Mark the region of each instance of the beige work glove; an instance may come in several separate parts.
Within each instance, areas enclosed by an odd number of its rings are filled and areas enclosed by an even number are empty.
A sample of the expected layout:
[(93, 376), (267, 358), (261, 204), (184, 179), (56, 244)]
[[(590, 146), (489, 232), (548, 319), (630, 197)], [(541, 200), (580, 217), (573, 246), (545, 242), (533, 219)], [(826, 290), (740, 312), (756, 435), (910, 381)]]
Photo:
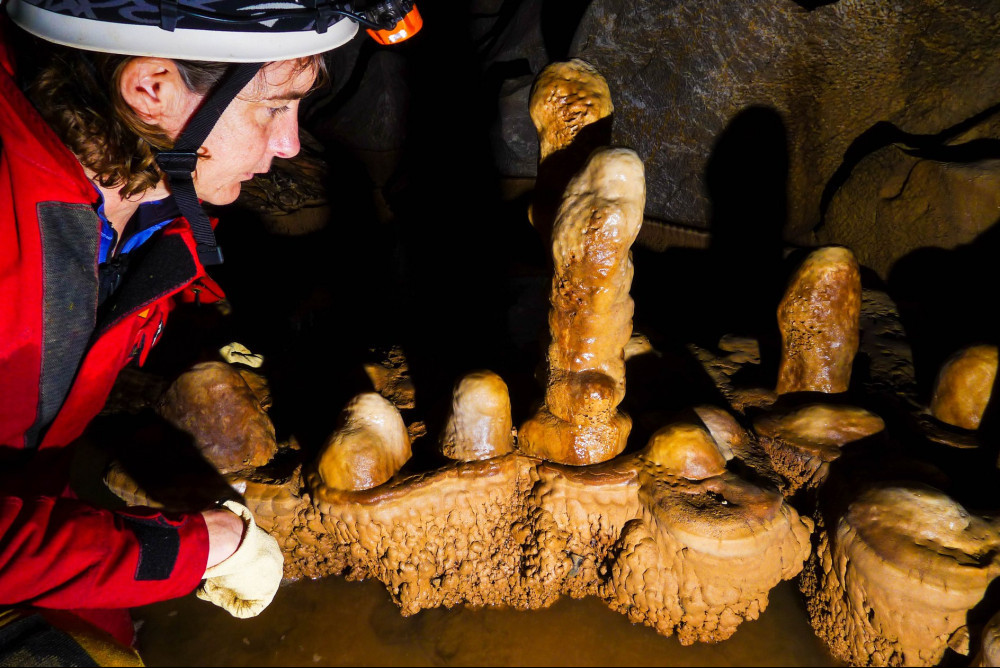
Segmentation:
[(275, 539), (257, 526), (249, 509), (237, 502), (230, 500), (221, 504), (242, 518), (245, 526), (243, 539), (235, 553), (220, 563), (206, 570), (203, 581), (196, 593), (199, 598), (219, 606), (238, 618), (256, 617), (271, 602), (280, 584), (283, 573), (283, 556)]

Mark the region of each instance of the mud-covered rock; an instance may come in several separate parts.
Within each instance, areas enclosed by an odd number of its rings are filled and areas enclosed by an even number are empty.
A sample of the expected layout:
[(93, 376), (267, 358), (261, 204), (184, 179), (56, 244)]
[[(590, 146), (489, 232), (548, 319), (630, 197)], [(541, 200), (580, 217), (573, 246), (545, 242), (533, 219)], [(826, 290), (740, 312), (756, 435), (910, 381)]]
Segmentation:
[(253, 374), (247, 370), (239, 370), (223, 362), (205, 362), (197, 365), (179, 376), (162, 396), (156, 406), (157, 413), (183, 432), (191, 435), (202, 454), (223, 473), (262, 466), (272, 459), (277, 450), (274, 427), (263, 406), (260, 398), (241, 374)]

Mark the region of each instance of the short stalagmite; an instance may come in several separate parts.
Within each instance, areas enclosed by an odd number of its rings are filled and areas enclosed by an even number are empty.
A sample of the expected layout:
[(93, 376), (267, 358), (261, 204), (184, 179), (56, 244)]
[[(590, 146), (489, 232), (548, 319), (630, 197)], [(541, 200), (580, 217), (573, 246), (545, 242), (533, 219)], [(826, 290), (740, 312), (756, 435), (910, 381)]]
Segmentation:
[(882, 418), (863, 408), (846, 405), (810, 404), (790, 409), (765, 414), (755, 419), (754, 426), (760, 443), (768, 455), (775, 470), (786, 482), (787, 488), (783, 490), (786, 495), (792, 495), (802, 488), (816, 489), (827, 477), (830, 463), (840, 457), (843, 446), (884, 432), (885, 423)]
[(990, 582), (1000, 574), (1000, 523), (994, 518), (975, 516), (941, 491), (918, 483), (879, 483), (858, 494), (839, 519), (829, 518), (829, 532), (821, 532), (820, 544), (803, 580), (803, 588), (810, 597), (809, 610), (814, 629), (836, 656), (852, 665), (895, 665), (926, 666), (939, 665), (949, 648), (960, 654), (969, 654), (969, 630), (966, 626), (969, 611), (981, 601)]
[(625, 390), (624, 348), (631, 336), (633, 302), (629, 294), (633, 272), (630, 249), (641, 225), (645, 198), (643, 163), (632, 150), (607, 147), (595, 152), (567, 189), (553, 232), (554, 273), (550, 302), (549, 322), (551, 341), (548, 351), (548, 376), (544, 407), (519, 430), (519, 448), (526, 453), (564, 464), (583, 465), (606, 461), (623, 451), (632, 421), (617, 409)]
[(932, 415), (939, 420), (948, 424), (965, 429), (974, 430), (978, 429), (991, 396), (998, 365), (998, 348), (993, 345), (974, 345), (958, 351), (945, 362), (938, 375), (930, 407)]
[(196, 365), (180, 376), (166, 391), (156, 406), (158, 414), (182, 431), (191, 435), (204, 456), (223, 474), (264, 465), (271, 460), (277, 450), (274, 426), (265, 411), (260, 398), (239, 370), (223, 362), (207, 362)]
[(365, 490), (383, 484), (395, 475), (411, 456), (410, 440), (402, 418), (395, 406), (377, 393), (370, 392), (355, 396), (343, 411), (340, 424), (325, 444), (317, 461), (316, 470), (323, 485), (333, 489), (350, 491)]
[(776, 393), (809, 392), (839, 393), (848, 391), (853, 363), (859, 344), (859, 320), (861, 304), (860, 270), (853, 253), (845, 247), (824, 247), (811, 252), (793, 276), (778, 309), (778, 322), (782, 338), (782, 351)]
[(451, 412), (440, 440), (442, 454), (454, 460), (469, 461), (488, 459), (512, 452), (514, 442), (510, 400), (507, 385), (499, 375), (487, 370), (469, 373), (454, 388)]
[(678, 423), (663, 427), (653, 434), (642, 454), (646, 460), (662, 468), (665, 473), (682, 477), (691, 480), (701, 480), (720, 475), (726, 470), (726, 460), (709, 432), (700, 426), (682, 423)]
[(537, 132), (539, 147), (539, 162), (533, 199), (528, 211), (529, 219), (538, 230), (544, 241), (548, 242), (562, 193), (569, 180), (580, 169), (591, 151), (610, 142), (610, 128), (606, 127), (614, 110), (608, 84), (595, 68), (578, 58), (567, 61), (552, 63), (543, 69), (534, 81), (529, 104), (529, 113)]

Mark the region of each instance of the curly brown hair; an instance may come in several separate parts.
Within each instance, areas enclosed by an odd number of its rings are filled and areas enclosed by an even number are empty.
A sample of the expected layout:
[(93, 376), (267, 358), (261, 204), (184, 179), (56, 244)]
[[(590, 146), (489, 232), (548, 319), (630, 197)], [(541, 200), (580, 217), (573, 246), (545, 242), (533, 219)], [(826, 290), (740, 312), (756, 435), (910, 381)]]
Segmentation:
[[(143, 121), (121, 95), (120, 80), (125, 65), (136, 56), (97, 53), (46, 44), (50, 51), (48, 60), (28, 87), (28, 94), (43, 117), (84, 166), (93, 171), (99, 184), (106, 188), (118, 188), (123, 199), (135, 196), (157, 185), (163, 176), (155, 161), (158, 152), (172, 147), (173, 141), (161, 128)], [(181, 76), (188, 89), (199, 95), (205, 95), (218, 83), (229, 67), (229, 63), (175, 60)], [(317, 75), (315, 87), (324, 84), (328, 77), (325, 61), (321, 54), (297, 59), (293, 77), (303, 70), (314, 69)]]

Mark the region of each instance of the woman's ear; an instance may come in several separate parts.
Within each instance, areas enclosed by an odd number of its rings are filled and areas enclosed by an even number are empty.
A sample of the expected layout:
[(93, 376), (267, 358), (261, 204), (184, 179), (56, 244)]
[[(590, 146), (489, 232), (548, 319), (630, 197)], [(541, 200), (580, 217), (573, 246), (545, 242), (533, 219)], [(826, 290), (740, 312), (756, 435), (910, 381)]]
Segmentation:
[(177, 137), (200, 101), (200, 97), (188, 89), (181, 76), (176, 63), (170, 59), (140, 56), (132, 59), (124, 65), (119, 81), (119, 88), (123, 99), (143, 122), (158, 127), (173, 139)]

